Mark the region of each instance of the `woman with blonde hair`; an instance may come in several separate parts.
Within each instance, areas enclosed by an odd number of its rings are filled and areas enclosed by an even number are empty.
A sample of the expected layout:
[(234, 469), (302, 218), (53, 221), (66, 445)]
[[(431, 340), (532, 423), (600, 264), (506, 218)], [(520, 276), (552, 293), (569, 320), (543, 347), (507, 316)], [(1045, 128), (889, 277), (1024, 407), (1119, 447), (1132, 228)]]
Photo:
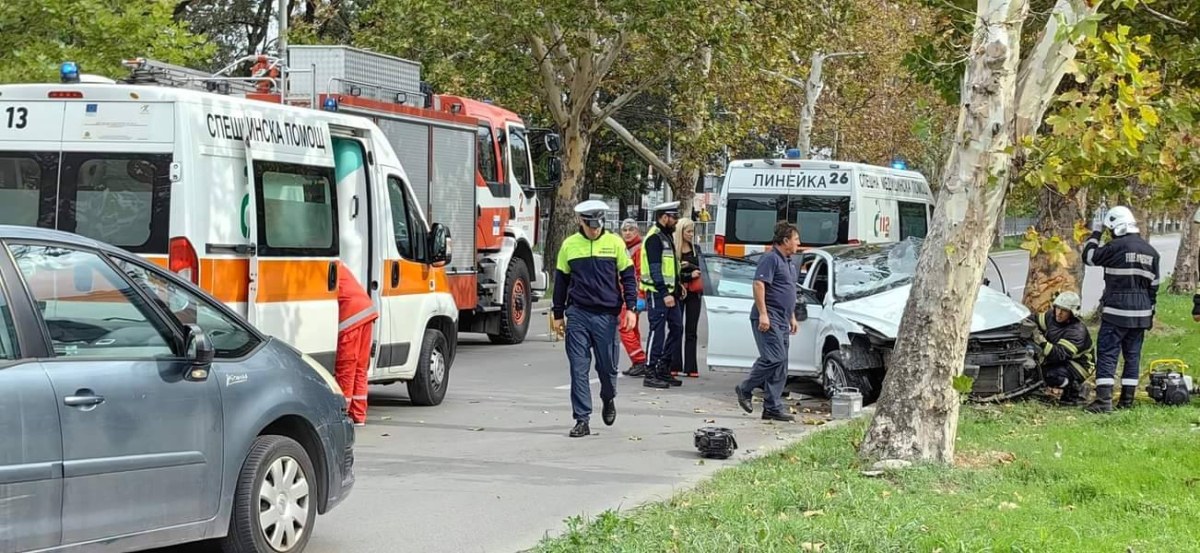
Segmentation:
[(680, 263), (680, 279), (683, 289), (682, 305), (684, 322), (684, 337), (682, 350), (673, 353), (671, 365), (675, 371), (681, 372), (683, 376), (695, 378), (699, 376), (697, 360), (698, 325), (702, 306), (703, 286), (699, 261), (700, 249), (696, 242), (695, 223), (690, 219), (680, 219), (674, 237), (675, 247)]

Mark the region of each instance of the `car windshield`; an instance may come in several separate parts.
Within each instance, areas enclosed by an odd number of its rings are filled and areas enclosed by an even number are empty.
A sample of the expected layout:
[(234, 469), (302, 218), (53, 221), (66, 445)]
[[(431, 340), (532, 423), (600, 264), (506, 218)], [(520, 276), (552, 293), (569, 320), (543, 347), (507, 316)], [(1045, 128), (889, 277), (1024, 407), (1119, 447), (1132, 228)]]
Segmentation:
[(834, 255), (835, 277), (835, 296), (843, 302), (876, 294), (909, 284), (915, 275), (918, 258), (922, 241), (916, 238), (909, 238), (899, 242), (880, 245), (873, 245), (844, 248), (832, 248), (828, 251)]

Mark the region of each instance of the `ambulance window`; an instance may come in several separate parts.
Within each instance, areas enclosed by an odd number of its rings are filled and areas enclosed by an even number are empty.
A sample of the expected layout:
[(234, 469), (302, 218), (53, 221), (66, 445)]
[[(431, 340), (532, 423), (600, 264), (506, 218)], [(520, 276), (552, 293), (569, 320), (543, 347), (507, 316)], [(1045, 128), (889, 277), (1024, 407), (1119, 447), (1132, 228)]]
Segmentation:
[(397, 176), (388, 176), (388, 194), (391, 207), (393, 232), (396, 246), (400, 255), (407, 259), (413, 259), (413, 253), (411, 245), (411, 235), (409, 231), (408, 214), (409, 210), (406, 200), (405, 186)]
[(726, 238), (728, 242), (740, 244), (769, 244), (773, 237), (774, 227), (781, 218), (780, 207), (783, 203), (783, 196), (747, 196), (745, 197), (730, 197), (728, 203)]
[(55, 215), (55, 197), (59, 167), (59, 157), (58, 153), (36, 152), (0, 152), (0, 224), (53, 228)]
[(495, 151), (493, 141), (493, 134), (491, 128), (485, 125), (478, 126), (477, 134), (478, 170), (485, 181), (491, 182), (497, 180), (497, 167)]
[(284, 163), (256, 161), (254, 165), (260, 205), (258, 216), (260, 228), (260, 250), (263, 255), (293, 255), (332, 256), (338, 254), (336, 202), (332, 185), (332, 169)]
[(509, 137), (508, 141), (510, 153), (510, 165), (515, 179), (514, 183), (524, 188), (529, 188), (531, 181), (531, 165), (528, 148), (525, 138), (524, 130), (519, 128), (511, 128), (509, 132)]
[(115, 245), (137, 253), (166, 253), (169, 233), (170, 154), (100, 153), (72, 153), (63, 154), (62, 187), (57, 228)]
[(799, 229), (802, 244), (808, 246), (824, 246), (848, 242), (849, 210), (849, 197), (831, 196), (795, 196), (790, 199), (789, 218)]
[[(409, 228), (411, 235), (411, 246), (413, 259), (423, 262), (428, 262), (428, 232), (418, 210), (414, 208), (408, 211)], [(409, 205), (416, 205), (412, 195), (406, 193), (406, 197)]]
[(898, 202), (899, 206), (900, 232), (900, 240), (912, 237), (923, 238), (927, 236), (928, 222), (928, 215), (927, 206), (923, 204), (908, 202)]

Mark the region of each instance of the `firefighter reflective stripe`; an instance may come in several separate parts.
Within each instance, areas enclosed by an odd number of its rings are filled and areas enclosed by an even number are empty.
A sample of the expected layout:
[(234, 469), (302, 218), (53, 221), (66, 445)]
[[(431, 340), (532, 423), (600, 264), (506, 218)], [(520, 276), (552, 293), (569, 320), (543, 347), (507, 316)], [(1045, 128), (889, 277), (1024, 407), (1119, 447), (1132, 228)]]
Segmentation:
[(1037, 325), (1040, 331), (1045, 332), (1047, 328), (1046, 317), (1048, 312), (1043, 312), (1038, 315), (1037, 320)]
[(1149, 317), (1153, 316), (1153, 309), (1135, 310), (1127, 310), (1106, 306), (1102, 311), (1106, 314), (1122, 317), (1134, 318)]
[(1122, 378), (1121, 383), (1122, 386), (1137, 386), (1139, 383), (1138, 379), (1134, 378), (1130, 379), (1131, 378)]
[(1055, 344), (1048, 342), (1044, 344), (1043, 348), (1043, 352), (1042, 352), (1044, 356), (1048, 356), (1052, 351)]
[(1096, 378), (1096, 386), (1113, 386), (1115, 383), (1115, 378)]
[(1079, 352), (1078, 348), (1072, 343), (1064, 339), (1058, 341), (1057, 344), (1062, 347), (1070, 353), (1072, 358), (1073, 357), (1077, 356)]
[(361, 323), (365, 320), (374, 318), (377, 312), (374, 306), (372, 306), (353, 315), (340, 322), (338, 329), (339, 331), (343, 331), (356, 325)]
[(1150, 280), (1155, 283), (1157, 283), (1158, 277), (1152, 271), (1136, 268), (1124, 268), (1106, 267), (1104, 271), (1106, 275), (1123, 276), (1139, 276)]

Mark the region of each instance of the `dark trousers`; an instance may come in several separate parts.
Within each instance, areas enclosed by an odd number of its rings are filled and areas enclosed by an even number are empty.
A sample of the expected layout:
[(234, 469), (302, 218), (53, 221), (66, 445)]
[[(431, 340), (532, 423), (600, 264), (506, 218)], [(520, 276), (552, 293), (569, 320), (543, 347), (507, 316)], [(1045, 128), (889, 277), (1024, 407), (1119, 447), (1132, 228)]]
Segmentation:
[(1064, 388), (1073, 383), (1078, 385), (1081, 380), (1074, 367), (1067, 363), (1058, 363), (1049, 365), (1043, 367), (1043, 376), (1044, 382), (1047, 386), (1055, 388)]
[(750, 374), (738, 387), (739, 393), (748, 394), (758, 387), (764, 390), (764, 412), (777, 413), (785, 413), (781, 397), (786, 384), (788, 371), (788, 355), (790, 340), (790, 327), (788, 323), (771, 322), (771, 328), (766, 332), (759, 331), (757, 321), (751, 321), (753, 334), (759, 354), (758, 358), (752, 367)]
[(671, 361), (674, 357), (673, 352), (679, 351), (681, 347), (682, 321), (680, 306), (677, 302), (675, 307), (668, 308), (663, 302), (665, 295), (656, 292), (648, 293), (648, 305), (650, 332), (648, 339), (649, 353), (648, 363), (654, 374), (659, 375), (669, 375)]
[(684, 373), (693, 374), (698, 372), (697, 356), (698, 336), (698, 325), (702, 308), (702, 295), (690, 293), (682, 300), (681, 304), (683, 312), (684, 328), (682, 350), (676, 350), (672, 360), (671, 367), (675, 369), (681, 369)]
[(1120, 386), (1137, 386), (1139, 374), (1140, 357), (1146, 329), (1123, 328), (1107, 322), (1102, 322), (1098, 333), (1097, 348), (1096, 386), (1112, 386), (1116, 384), (1115, 377), (1118, 360), (1122, 353), (1125, 361)]
[(595, 358), (595, 368), (600, 378), (600, 398), (605, 401), (613, 399), (616, 394), (617, 367), (615, 361), (617, 350), (617, 315), (593, 312), (576, 307), (569, 307), (566, 312), (565, 348), (570, 367), (571, 399), (574, 420), (587, 422), (592, 412), (592, 403), (589, 377), (594, 354)]

